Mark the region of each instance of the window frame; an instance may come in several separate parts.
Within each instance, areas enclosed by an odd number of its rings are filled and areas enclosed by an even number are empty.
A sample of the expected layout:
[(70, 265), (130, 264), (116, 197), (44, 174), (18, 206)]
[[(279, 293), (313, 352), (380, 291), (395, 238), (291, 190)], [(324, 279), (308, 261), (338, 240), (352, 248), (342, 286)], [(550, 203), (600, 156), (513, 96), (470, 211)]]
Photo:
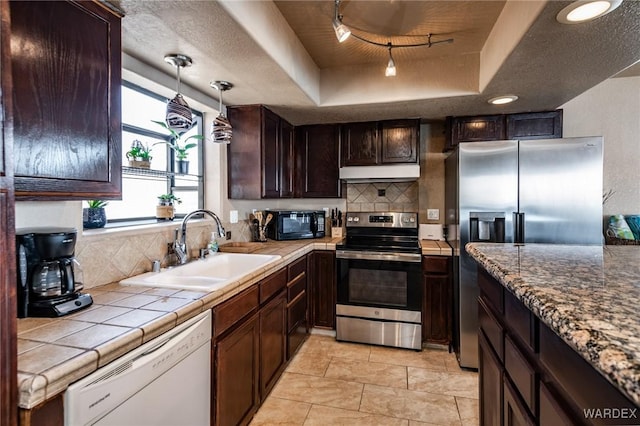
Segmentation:
[[(174, 150), (167, 148), (166, 153), (167, 170), (153, 170), (148, 172), (144, 169), (139, 173), (125, 172), (124, 166), (122, 176), (148, 176), (161, 180), (166, 179), (166, 193), (172, 194), (176, 191), (192, 191), (197, 193), (198, 209), (204, 208), (204, 154), (205, 147), (204, 140), (200, 140), (198, 148), (197, 163), (198, 175), (180, 175), (176, 173), (176, 162)], [(122, 120), (121, 133), (128, 133), (170, 142), (171, 136), (165, 133), (125, 123), (125, 119), (123, 115)], [(126, 218), (111, 219), (107, 218), (107, 227), (121, 227), (165, 222), (157, 222), (155, 216), (149, 216), (141, 217), (134, 216)], [(166, 103), (168, 98), (126, 80), (122, 80), (121, 86)], [(204, 114), (192, 108), (194, 119), (194, 127), (198, 126), (198, 134), (204, 135)], [(195, 179), (193, 185), (176, 185), (176, 177), (187, 176)], [(176, 213), (175, 218), (183, 218), (187, 213)], [(126, 150), (123, 142), (123, 150)]]

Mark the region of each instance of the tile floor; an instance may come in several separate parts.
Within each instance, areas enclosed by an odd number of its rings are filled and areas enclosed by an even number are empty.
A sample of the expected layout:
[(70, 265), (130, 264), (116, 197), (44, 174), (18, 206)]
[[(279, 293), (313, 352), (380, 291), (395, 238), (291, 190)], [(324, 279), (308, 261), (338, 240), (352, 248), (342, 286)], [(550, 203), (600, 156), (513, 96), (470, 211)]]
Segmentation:
[(478, 373), (460, 370), (453, 353), (436, 349), (425, 349), (421, 352), (408, 350), (338, 342), (331, 336), (311, 335), (298, 352), (252, 421), (250, 426), (269, 425), (400, 425), (408, 426), (431, 425), (478, 425)]

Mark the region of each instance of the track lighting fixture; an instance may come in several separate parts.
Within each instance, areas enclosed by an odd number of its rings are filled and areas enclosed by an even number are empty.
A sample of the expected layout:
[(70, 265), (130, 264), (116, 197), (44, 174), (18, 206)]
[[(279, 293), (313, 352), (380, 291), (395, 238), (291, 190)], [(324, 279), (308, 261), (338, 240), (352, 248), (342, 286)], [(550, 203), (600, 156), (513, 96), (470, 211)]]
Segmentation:
[(387, 67), (385, 71), (385, 75), (386, 77), (395, 76), (396, 74), (396, 70), (395, 63), (393, 59), (391, 51), (392, 47), (391, 43), (388, 43), (389, 59)]
[(177, 68), (177, 95), (167, 103), (166, 114), (165, 120), (168, 128), (178, 133), (181, 133), (190, 129), (193, 123), (193, 117), (192, 112), (188, 104), (180, 92), (181, 85), (180, 74), (180, 69), (192, 65), (192, 59), (186, 55), (178, 54), (169, 54), (164, 57), (165, 62), (169, 63)]
[(432, 34), (409, 36), (392, 36), (388, 38), (399, 37), (418, 37), (427, 40), (415, 43), (395, 44), (390, 40), (385, 44), (377, 42), (352, 32), (350, 28), (343, 23), (343, 16), (340, 12), (340, 0), (335, 0), (334, 5), (334, 17), (332, 23), (337, 39), (341, 44), (351, 36), (360, 41), (370, 44), (387, 48), (389, 53), (389, 60), (385, 72), (385, 76), (390, 77), (396, 75), (396, 68), (394, 59), (393, 59), (391, 50), (394, 48), (405, 48), (426, 46), (428, 48), (435, 44), (446, 43), (451, 43), (455, 40), (451, 38), (444, 40), (432, 41)]
[(212, 123), (211, 130), (211, 140), (215, 143), (229, 144), (231, 141), (233, 129), (228, 119), (223, 112), (222, 105), (222, 95), (224, 91), (230, 90), (234, 85), (227, 81), (214, 81), (210, 83), (211, 87), (216, 89), (220, 92), (219, 99), (219, 114)]

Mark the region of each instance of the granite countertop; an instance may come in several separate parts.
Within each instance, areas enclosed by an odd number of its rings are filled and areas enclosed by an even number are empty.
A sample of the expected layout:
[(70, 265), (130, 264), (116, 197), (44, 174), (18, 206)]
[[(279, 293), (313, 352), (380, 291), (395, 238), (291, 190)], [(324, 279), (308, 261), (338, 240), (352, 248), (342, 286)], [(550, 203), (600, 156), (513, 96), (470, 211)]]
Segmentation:
[(470, 255), (530, 309), (542, 321), (553, 330), (596, 369), (640, 406), (640, 246), (585, 246), (530, 244), (519, 246), (506, 244), (468, 243), (466, 248)]
[(328, 238), (283, 242), (271, 241), (253, 246), (251, 252), (263, 254), (276, 254), (283, 256), (280, 260), (220, 290), (209, 293), (205, 292), (123, 285), (116, 283), (86, 289), (85, 292), (92, 295), (94, 302), (91, 307), (73, 314), (59, 318), (30, 318), (18, 319), (18, 374), (19, 404), (21, 408), (29, 409), (65, 391), (67, 386), (148, 341), (168, 331), (177, 325), (226, 300), (272, 273), (313, 250), (335, 250), (335, 245), (342, 239)]

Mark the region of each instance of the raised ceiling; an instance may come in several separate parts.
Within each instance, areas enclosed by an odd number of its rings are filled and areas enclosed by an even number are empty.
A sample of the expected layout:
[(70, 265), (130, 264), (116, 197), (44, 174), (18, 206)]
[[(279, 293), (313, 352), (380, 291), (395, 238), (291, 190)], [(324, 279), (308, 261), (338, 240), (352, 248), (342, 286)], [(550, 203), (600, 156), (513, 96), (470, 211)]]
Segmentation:
[[(615, 11), (595, 21), (579, 25), (561, 25), (554, 18), (569, 1), (371, 1), (345, 0), (340, 4), (346, 25), (370, 32), (375, 41), (386, 42), (388, 36), (434, 34), (433, 39), (454, 38), (454, 43), (393, 50), (399, 74), (393, 78), (383, 77), (388, 56), (386, 49), (366, 44), (352, 38), (340, 45), (332, 30), (333, 1), (164, 1), (124, 0), (114, 3), (123, 10), (123, 49), (127, 56), (173, 76), (176, 72), (162, 60), (165, 54), (178, 52), (191, 56), (195, 64), (182, 72), (183, 83), (214, 98), (218, 94), (208, 86), (211, 80), (229, 80), (236, 86), (223, 97), (227, 105), (265, 104), (294, 124), (407, 118), (440, 119), (448, 115), (486, 114), (554, 109), (604, 80), (617, 74), (640, 60), (640, 1), (626, 1)], [(511, 92), (521, 98), (513, 104), (499, 107), (487, 105), (487, 98)], [(392, 38), (395, 43), (418, 39)]]

